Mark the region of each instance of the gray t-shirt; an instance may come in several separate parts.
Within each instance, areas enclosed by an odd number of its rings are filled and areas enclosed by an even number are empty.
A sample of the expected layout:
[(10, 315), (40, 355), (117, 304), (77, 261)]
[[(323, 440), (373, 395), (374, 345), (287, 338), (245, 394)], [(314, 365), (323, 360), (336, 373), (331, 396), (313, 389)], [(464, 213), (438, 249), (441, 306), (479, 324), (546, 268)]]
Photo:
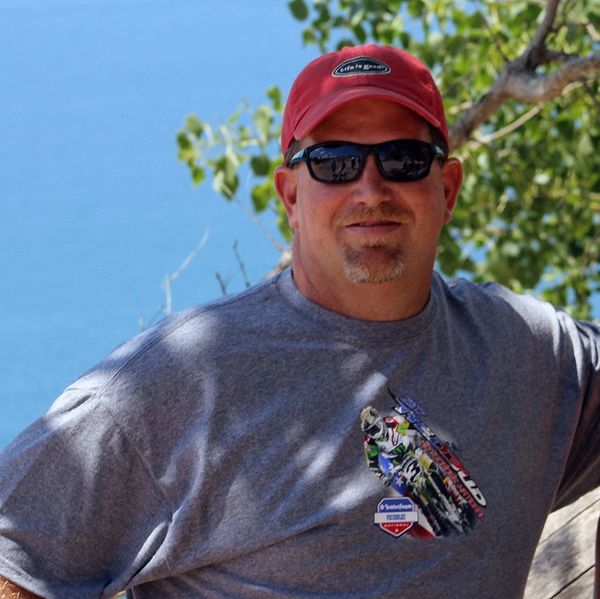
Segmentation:
[(545, 303), (514, 295), (498, 285), (476, 285), (462, 281), (448, 285), (434, 274), (430, 301), (418, 316), (398, 322), (363, 322), (324, 310), (300, 295), (288, 271), (239, 295), (168, 318), (120, 347), (66, 390), (45, 415), (24, 432), (0, 455), (0, 574), (43, 597), (61, 599), (105, 598), (126, 587), (134, 598), (389, 598), (520, 597), (547, 513), (600, 484), (600, 330), (592, 325), (575, 322)]

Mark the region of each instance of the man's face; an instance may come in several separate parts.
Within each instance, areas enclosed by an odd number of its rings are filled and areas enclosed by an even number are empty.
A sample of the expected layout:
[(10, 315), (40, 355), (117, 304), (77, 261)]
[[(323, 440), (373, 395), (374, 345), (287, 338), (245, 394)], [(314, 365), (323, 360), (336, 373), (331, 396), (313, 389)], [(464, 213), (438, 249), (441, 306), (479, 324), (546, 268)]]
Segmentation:
[[(403, 281), (404, 285), (420, 284), (424, 281), (429, 285), (441, 228), (449, 221), (460, 183), (460, 164), (452, 161), (443, 165), (438, 160), (434, 161), (429, 176), (422, 180), (413, 182), (394, 182), (384, 179), (377, 169), (374, 156), (370, 155), (360, 178), (352, 183), (331, 185), (312, 180), (305, 163), (290, 169), (282, 167), (276, 175), (276, 185), (286, 207), (290, 224), (295, 230), (293, 269), (295, 276), (306, 277), (313, 286), (331, 286), (343, 282), (348, 283), (378, 285)], [(412, 111), (387, 100), (358, 100), (341, 108), (318, 125), (301, 143), (302, 147), (326, 141), (351, 141), (369, 144), (404, 138), (431, 141), (428, 124)]]

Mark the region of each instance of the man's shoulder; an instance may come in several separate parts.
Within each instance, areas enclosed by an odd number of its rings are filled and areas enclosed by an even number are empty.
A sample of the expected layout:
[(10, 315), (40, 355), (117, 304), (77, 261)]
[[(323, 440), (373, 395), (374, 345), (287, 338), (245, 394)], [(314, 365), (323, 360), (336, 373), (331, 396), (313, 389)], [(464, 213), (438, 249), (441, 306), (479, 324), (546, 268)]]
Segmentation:
[(136, 374), (147, 380), (164, 377), (167, 372), (175, 372), (203, 362), (208, 354), (217, 354), (225, 348), (248, 339), (256, 338), (255, 332), (265, 328), (268, 322), (274, 320), (281, 307), (277, 289), (277, 276), (236, 294), (231, 295), (169, 315), (156, 324), (124, 342), (77, 380), (72, 387), (86, 387), (98, 390), (112, 384), (126, 372), (129, 378)]
[(549, 334), (558, 327), (563, 319), (571, 320), (565, 313), (547, 302), (528, 294), (516, 293), (497, 283), (490, 282), (478, 283), (460, 279), (442, 282), (439, 278), (439, 286), (442, 290), (446, 312), (449, 318), (466, 319), (470, 322), (480, 323), (483, 328), (500, 329), (506, 333), (528, 331), (534, 334)]
[(93, 429), (101, 434), (122, 436), (139, 451), (155, 460), (168, 460), (168, 449), (182, 437), (189, 426), (204, 426), (204, 414), (214, 399), (224, 392), (230, 378), (246, 375), (248, 366), (258, 353), (269, 351), (264, 346), (265, 330), (270, 330), (269, 318), (276, 318), (282, 325), (274, 325), (276, 335), (281, 329), (286, 316), (272, 317), (283, 309), (277, 288), (277, 279), (272, 279), (236, 294), (168, 316), (154, 326), (129, 339), (67, 387), (40, 421), (43, 431), (49, 427), (58, 434), (74, 430), (86, 430), (87, 422), (93, 421)]
[(476, 309), (487, 309), (494, 308), (494, 311), (519, 313), (528, 316), (539, 314), (547, 316), (551, 314), (556, 314), (557, 310), (551, 304), (529, 294), (517, 293), (500, 284), (492, 282), (474, 282), (462, 279), (443, 281), (438, 274), (438, 279), (447, 296), (465, 308)]
[(446, 317), (451, 320), (461, 321), (465, 324), (506, 336), (525, 335), (551, 342), (565, 336), (575, 339), (582, 335), (599, 337), (599, 327), (592, 323), (575, 320), (563, 310), (554, 306), (548, 302), (528, 294), (516, 293), (501, 285), (493, 282), (477, 283), (461, 279), (445, 281), (437, 274), (434, 286), (438, 288), (438, 294), (442, 296)]

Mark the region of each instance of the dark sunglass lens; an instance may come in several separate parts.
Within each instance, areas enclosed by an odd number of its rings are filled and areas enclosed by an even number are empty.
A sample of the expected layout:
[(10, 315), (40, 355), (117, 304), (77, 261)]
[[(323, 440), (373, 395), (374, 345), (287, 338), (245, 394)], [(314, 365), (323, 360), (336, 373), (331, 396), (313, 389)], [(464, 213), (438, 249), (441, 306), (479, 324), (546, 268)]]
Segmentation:
[(313, 176), (319, 181), (331, 183), (343, 183), (352, 181), (359, 175), (364, 161), (364, 151), (354, 146), (347, 144), (326, 144), (317, 146), (310, 151), (309, 156), (309, 163)]
[(433, 148), (428, 143), (415, 140), (399, 140), (382, 145), (377, 152), (383, 175), (388, 179), (395, 181), (412, 181), (422, 179), (428, 175), (434, 156)]

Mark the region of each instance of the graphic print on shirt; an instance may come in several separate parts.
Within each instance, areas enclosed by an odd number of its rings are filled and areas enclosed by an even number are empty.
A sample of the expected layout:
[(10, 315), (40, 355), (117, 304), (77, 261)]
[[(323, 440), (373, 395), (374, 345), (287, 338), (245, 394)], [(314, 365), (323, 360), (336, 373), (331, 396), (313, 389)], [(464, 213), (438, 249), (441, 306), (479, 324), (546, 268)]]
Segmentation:
[(407, 533), (411, 536), (421, 538), (432, 538), (467, 533), (483, 516), (486, 500), (462, 463), (448, 444), (440, 439), (423, 421), (424, 411), (414, 400), (406, 397), (397, 398), (388, 387), (388, 391), (395, 404), (392, 413), (385, 418), (375, 408), (368, 406), (362, 410), (360, 418), (364, 439), (364, 448), (369, 468), (392, 492), (379, 502), (373, 523), (392, 536), (398, 537)]

